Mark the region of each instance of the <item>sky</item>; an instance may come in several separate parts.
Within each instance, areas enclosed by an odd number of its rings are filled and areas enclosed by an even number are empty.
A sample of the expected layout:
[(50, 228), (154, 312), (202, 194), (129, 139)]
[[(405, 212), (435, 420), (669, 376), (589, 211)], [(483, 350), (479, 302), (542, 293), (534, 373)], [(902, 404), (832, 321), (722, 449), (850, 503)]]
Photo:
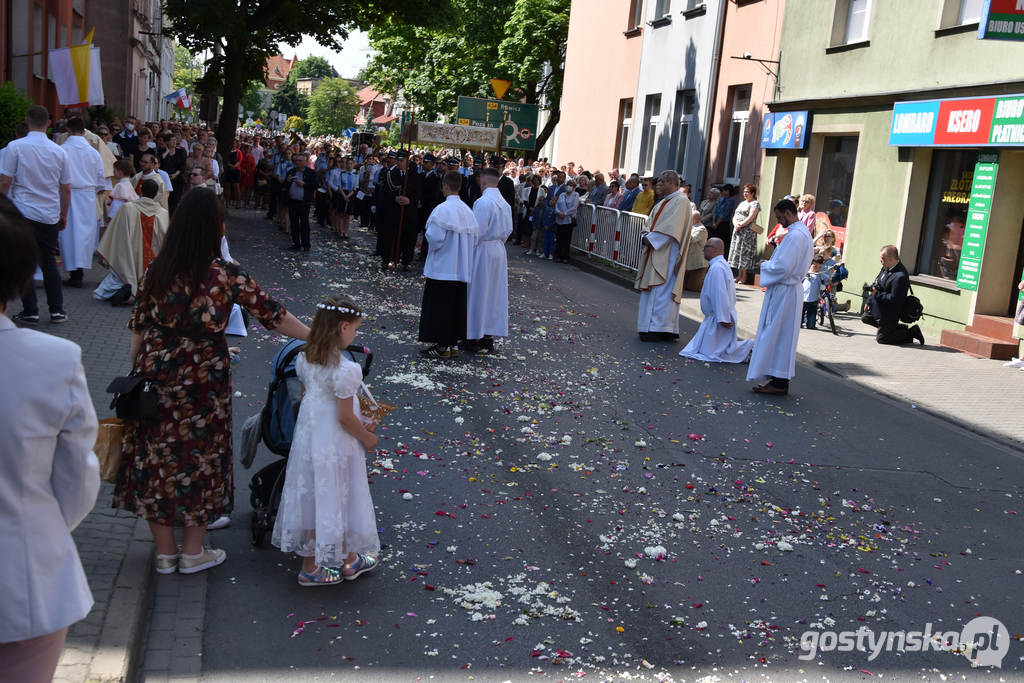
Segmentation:
[(304, 36), (302, 42), (296, 47), (280, 44), (280, 54), (287, 58), (297, 55), (300, 60), (312, 56), (322, 57), (328, 61), (343, 78), (354, 78), (360, 69), (366, 65), (373, 52), (369, 45), (367, 33), (359, 31), (351, 32), (348, 38), (343, 44), (342, 52), (336, 52), (329, 48), (325, 48), (308, 36)]

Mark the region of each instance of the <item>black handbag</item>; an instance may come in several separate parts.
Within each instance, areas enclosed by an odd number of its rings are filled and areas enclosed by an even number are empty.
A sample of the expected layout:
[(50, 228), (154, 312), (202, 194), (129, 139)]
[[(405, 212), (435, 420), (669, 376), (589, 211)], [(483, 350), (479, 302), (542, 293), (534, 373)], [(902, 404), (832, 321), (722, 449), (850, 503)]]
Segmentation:
[(136, 375), (115, 378), (107, 388), (107, 392), (114, 394), (110, 407), (114, 409), (118, 418), (145, 421), (153, 421), (158, 419), (158, 402), (156, 388), (154, 383), (142, 376)]
[(924, 311), (923, 306), (919, 298), (914, 295), (911, 286), (904, 301), (900, 315), (900, 321), (906, 324), (912, 324), (919, 320), (922, 316)]

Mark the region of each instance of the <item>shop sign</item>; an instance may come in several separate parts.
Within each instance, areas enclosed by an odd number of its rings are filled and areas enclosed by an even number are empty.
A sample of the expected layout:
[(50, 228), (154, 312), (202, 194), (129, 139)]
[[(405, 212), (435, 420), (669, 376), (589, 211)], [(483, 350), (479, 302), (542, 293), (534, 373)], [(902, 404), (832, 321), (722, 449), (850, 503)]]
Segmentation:
[(809, 134), (808, 122), (809, 118), (809, 111), (793, 111), (789, 112), (765, 112), (763, 118), (761, 145), (761, 149), (803, 149), (806, 145), (806, 140)]
[(978, 285), (998, 166), (998, 152), (979, 155), (974, 173), (964, 232), (962, 248), (957, 276), (957, 286), (962, 289), (977, 291)]
[(1024, 40), (1024, 0), (985, 0), (980, 15), (978, 39)]
[(997, 97), (965, 98), (895, 103), (889, 141), (892, 146), (1024, 147), (1024, 94)]
[(501, 129), (501, 146), (505, 149), (532, 151), (535, 147), (539, 114), (539, 105), (509, 101), (459, 96), (456, 118), (457, 124)]

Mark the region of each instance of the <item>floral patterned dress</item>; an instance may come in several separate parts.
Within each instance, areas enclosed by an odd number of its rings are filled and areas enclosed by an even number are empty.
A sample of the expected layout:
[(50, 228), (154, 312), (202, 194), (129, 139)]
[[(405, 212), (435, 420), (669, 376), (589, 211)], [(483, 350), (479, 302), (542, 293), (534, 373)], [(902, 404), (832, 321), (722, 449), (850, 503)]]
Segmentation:
[(230, 359), (223, 333), (235, 302), (244, 308), (269, 329), (276, 327), (287, 311), (269, 298), (247, 274), (237, 266), (219, 259), (212, 262), (207, 277), (194, 297), (178, 282), (161, 299), (136, 302), (128, 327), (144, 335), (134, 369), (156, 383), (160, 417), (153, 422), (125, 421), (122, 460), (113, 497), (113, 507), (133, 512), (149, 521), (167, 525), (202, 526), (231, 511), (233, 504), (233, 462)]

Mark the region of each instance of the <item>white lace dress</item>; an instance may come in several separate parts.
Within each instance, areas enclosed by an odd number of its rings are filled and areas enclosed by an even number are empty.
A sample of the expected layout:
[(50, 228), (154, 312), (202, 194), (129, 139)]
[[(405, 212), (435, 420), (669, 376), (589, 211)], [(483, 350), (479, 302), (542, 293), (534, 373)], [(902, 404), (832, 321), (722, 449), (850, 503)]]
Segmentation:
[[(376, 556), (380, 548), (374, 509), (369, 488), (364, 450), (358, 440), (343, 429), (338, 419), (336, 399), (355, 397), (362, 380), (361, 368), (355, 363), (344, 358), (333, 368), (307, 362), (304, 353), (299, 353), (295, 370), (305, 389), (297, 420), (278, 513), (272, 535), (272, 543), (285, 552), (293, 552), (304, 557), (314, 556), (318, 566), (341, 567), (350, 551)], [(353, 400), (353, 410), (358, 415), (358, 400)]]

